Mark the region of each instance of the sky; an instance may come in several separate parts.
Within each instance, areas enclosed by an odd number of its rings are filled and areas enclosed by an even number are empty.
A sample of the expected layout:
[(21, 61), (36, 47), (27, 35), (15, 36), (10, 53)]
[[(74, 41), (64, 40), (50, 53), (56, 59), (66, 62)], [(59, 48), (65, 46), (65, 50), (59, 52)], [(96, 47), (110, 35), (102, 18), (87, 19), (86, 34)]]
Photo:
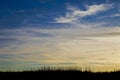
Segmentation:
[(115, 70), (120, 69), (120, 33), (120, 1), (118, 0), (0, 0), (0, 71), (15, 70), (28, 70), (33, 68), (37, 68), (41, 66), (49, 66), (60, 65), (58, 66), (76, 65), (83, 68), (89, 67), (94, 70), (106, 71), (109, 70)]

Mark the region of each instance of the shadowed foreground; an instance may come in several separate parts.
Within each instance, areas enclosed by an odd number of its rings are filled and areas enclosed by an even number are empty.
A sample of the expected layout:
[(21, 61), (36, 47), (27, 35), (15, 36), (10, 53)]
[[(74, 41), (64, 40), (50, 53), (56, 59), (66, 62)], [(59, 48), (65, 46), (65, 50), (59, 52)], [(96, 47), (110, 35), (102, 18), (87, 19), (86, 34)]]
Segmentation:
[(16, 72), (0, 72), (0, 80), (120, 80), (120, 71), (114, 72), (99, 72), (95, 73), (87, 71), (81, 72), (83, 71), (71, 70), (65, 70), (67, 71), (61, 70), (40, 70), (38, 71), (32, 71)]

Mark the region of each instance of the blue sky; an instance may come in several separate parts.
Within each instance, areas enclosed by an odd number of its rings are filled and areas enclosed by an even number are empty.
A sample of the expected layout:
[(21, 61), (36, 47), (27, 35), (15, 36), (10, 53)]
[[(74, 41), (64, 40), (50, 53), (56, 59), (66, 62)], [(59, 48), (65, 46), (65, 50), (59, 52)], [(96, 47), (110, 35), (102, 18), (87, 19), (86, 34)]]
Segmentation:
[[(0, 70), (6, 70), (11, 69), (15, 70), (22, 69), (24, 68), (32, 65), (34, 67), (40, 65), (69, 65), (73, 64), (78, 65), (84, 67), (93, 67), (95, 66), (100, 67), (104, 67), (104, 63), (105, 64), (111, 68), (111, 67), (115, 66), (119, 66), (120, 61), (119, 58), (120, 54), (119, 56), (120, 49), (119, 51), (120, 40), (119, 42), (120, 36), (119, 38), (120, 32), (120, 4), (119, 0), (1, 0), (0, 3), (0, 66)], [(94, 58), (90, 56), (95, 56)], [(114, 57), (113, 53), (115, 53)]]
[[(103, 18), (105, 17), (109, 15), (113, 16), (111, 15), (119, 14), (120, 10), (119, 9), (120, 5), (119, 4), (119, 0), (92, 0), (94, 1), (86, 0), (76, 0), (78, 1), (70, 0), (44, 0), (22, 0), (18, 1), (14, 0), (11, 1), (7, 0), (1, 0), (0, 5), (0, 10), (1, 8), (0, 15), (0, 24), (1, 28), (10, 28), (23, 27), (31, 24), (32, 25), (45, 25), (56, 24), (51, 22), (54, 22), (54, 18), (61, 16), (65, 16), (66, 13), (70, 11), (70, 10), (65, 9), (70, 5), (76, 7), (82, 11), (85, 11), (86, 9), (86, 5), (88, 6), (95, 5), (106, 4), (110, 4), (114, 6), (114, 7), (108, 10), (97, 14), (93, 14), (89, 16), (89, 15), (84, 17), (81, 22), (86, 22), (90, 23), (99, 22), (103, 22), (105, 21), (109, 23), (107, 24), (114, 25), (119, 25), (118, 22), (120, 18), (118, 17), (111, 17)], [(114, 19), (116, 20), (118, 21), (114, 21)], [(100, 18), (101, 16), (102, 18)]]

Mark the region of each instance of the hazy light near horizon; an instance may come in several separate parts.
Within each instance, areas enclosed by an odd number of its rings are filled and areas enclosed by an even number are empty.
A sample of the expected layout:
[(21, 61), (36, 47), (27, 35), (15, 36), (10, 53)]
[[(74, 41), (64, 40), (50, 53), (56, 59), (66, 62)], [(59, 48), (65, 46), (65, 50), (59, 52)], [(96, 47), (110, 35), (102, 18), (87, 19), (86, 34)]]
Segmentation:
[[(60, 4), (57, 0), (53, 1), (53, 0), (43, 2), (36, 0), (37, 1), (31, 0), (26, 0), (14, 1), (14, 4), (12, 2), (8, 0), (9, 1), (1, 1), (1, 6), (0, 17), (0, 71), (9, 70), (9, 69), (14, 70), (29, 70), (33, 68), (37, 68), (45, 65), (46, 66), (57, 66), (55, 65), (62, 66), (77, 65), (78, 67), (82, 67), (82, 69), (89, 68), (90, 68), (95, 71), (99, 70), (103, 71), (118, 70), (120, 66), (120, 53), (120, 27), (119, 20), (120, 22), (119, 0), (115, 1), (111, 0), (107, 1), (103, 1), (93, 0), (93, 2), (86, 0), (87, 1), (83, 2), (80, 0), (76, 2), (76, 0), (70, 0), (68, 3), (68, 0), (62, 0)], [(20, 5), (13, 5), (18, 4), (18, 1)], [(10, 2), (10, 5), (6, 4)], [(27, 3), (28, 1), (29, 5), (25, 3)]]
[[(57, 35), (56, 35), (53, 37), (49, 38), (45, 37), (47, 38), (32, 37), (26, 36), (26, 38), (24, 38), (25, 35), (21, 37), (18, 37), (16, 38), (26, 42), (23, 44), (15, 47), (17, 48), (13, 50), (14, 45), (7, 48), (2, 49), (1, 52), (5, 53), (9, 52), (9, 54), (14, 54), (14, 57), (11, 56), (7, 54), (8, 55), (8, 59), (5, 54), (5, 56), (2, 56), (7, 58), (0, 59), (4, 61), (4, 60), (8, 61), (9, 65), (8, 64), (6, 65), (4, 63), (4, 66), (7, 66), (9, 68), (16, 69), (16, 70), (20, 69), (24, 67), (24, 68), (29, 66), (30, 67), (29, 69), (33, 66), (41, 66), (41, 64), (46, 65), (76, 65), (79, 67), (83, 67), (83, 70), (85, 67), (89, 67), (96, 71), (102, 68), (106, 71), (109, 67), (111, 71), (112, 70), (117, 69), (115, 68), (119, 66), (120, 61), (119, 56), (120, 58), (120, 49), (119, 51), (120, 45), (120, 40), (118, 28), (116, 32), (115, 30), (111, 32), (111, 29), (106, 29), (104, 33), (103, 29), (102, 28), (100, 32), (99, 29), (94, 30), (97, 32), (92, 32), (92, 30), (91, 29), (85, 30), (86, 31), (80, 29), (79, 31), (79, 28), (75, 29), (56, 30)], [(45, 32), (53, 35), (54, 30), (49, 30)], [(71, 30), (75, 31), (75, 33), (70, 33)], [(39, 29), (34, 30), (38, 32), (39, 32)], [(80, 35), (79, 33), (80, 31), (83, 31)], [(43, 43), (38, 43), (41, 41), (43, 41)], [(11, 63), (9, 60), (10, 60), (12, 61), (12, 66)], [(26, 30), (22, 30), (25, 31), (26, 33)], [(23, 39), (20, 38), (24, 37), (23, 38)], [(16, 68), (14, 67), (15, 65), (16, 67)]]

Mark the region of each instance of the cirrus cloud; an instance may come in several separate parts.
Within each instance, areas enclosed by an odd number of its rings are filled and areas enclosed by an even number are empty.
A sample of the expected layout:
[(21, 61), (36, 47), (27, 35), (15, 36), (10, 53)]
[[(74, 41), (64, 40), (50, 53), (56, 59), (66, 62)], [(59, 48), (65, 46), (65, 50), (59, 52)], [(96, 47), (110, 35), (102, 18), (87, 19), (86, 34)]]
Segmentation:
[(61, 16), (57, 17), (54, 19), (55, 23), (71, 23), (78, 22), (83, 18), (87, 16), (94, 15), (100, 12), (102, 12), (108, 10), (112, 8), (112, 4), (98, 4), (100, 5), (95, 4), (97, 5), (92, 5), (88, 6), (88, 5), (85, 6), (86, 10), (82, 10), (77, 7), (71, 6), (72, 5), (67, 6), (67, 13), (66, 11), (65, 16)]

